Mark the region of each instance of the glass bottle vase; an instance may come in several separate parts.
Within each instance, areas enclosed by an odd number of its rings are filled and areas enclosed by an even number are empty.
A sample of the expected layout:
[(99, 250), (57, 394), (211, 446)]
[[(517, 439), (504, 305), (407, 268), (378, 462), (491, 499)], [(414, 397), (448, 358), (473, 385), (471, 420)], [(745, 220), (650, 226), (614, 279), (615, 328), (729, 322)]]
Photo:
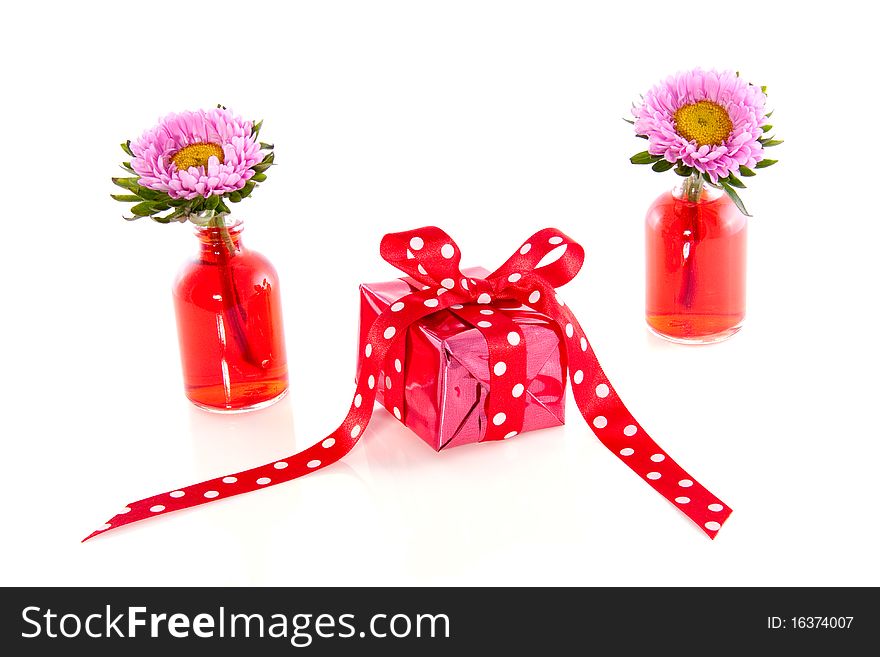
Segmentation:
[(684, 179), (679, 186), (657, 198), (648, 210), (646, 218), (646, 320), (651, 330), (661, 337), (676, 342), (701, 344), (721, 341), (736, 333), (741, 327), (745, 316), (747, 219), (724, 192), (704, 184), (701, 178), (695, 175)]
[(197, 256), (182, 267), (175, 282), (173, 292), (186, 397), (197, 406), (210, 411), (233, 412), (251, 410), (267, 406), (280, 399), (288, 389), (288, 375), (277, 272), (264, 256), (243, 247), (241, 239), (242, 222), (218, 214), (205, 225), (195, 227), (200, 249)]

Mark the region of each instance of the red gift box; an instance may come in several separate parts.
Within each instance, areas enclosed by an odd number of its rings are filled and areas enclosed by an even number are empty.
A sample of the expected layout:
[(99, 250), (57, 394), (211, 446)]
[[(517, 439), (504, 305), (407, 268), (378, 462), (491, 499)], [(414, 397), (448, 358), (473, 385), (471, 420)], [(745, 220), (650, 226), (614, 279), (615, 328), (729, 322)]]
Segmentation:
[[(377, 400), (435, 450), (481, 441), (485, 438), (488, 424), (486, 400), (490, 392), (489, 351), (486, 339), (476, 327), (456, 312), (454, 307), (424, 317), (407, 329), (403, 358), (395, 359), (391, 366), (402, 370), (404, 390), (404, 408), (396, 410), (385, 394), (385, 386), (392, 381), (382, 370), (377, 378)], [(526, 365), (525, 404), (522, 432), (563, 425), (565, 417), (566, 367), (557, 325), (545, 315), (515, 302), (496, 301), (490, 305), (480, 305), (481, 316), (488, 322), (495, 313), (504, 313), (521, 329), (526, 348)], [(414, 280), (405, 277), (391, 281), (360, 285), (360, 345), (366, 344), (368, 331), (380, 314), (401, 298), (423, 287)], [(462, 271), (465, 276), (483, 279), (490, 272), (482, 268), (469, 268)], [(362, 371), (363, 350), (359, 349), (358, 372)]]

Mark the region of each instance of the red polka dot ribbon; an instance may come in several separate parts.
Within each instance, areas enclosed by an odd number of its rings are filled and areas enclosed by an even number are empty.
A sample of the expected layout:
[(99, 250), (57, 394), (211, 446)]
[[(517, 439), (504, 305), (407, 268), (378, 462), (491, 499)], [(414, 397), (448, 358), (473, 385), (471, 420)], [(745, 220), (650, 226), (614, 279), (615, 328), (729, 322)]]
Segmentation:
[[(555, 291), (574, 277), (584, 262), (584, 250), (578, 243), (556, 229), (546, 228), (533, 235), (498, 269), (483, 280), (460, 273), (460, 249), (443, 230), (432, 226), (420, 229), (386, 235), (381, 242), (381, 256), (416, 281), (423, 288), (404, 296), (379, 315), (369, 330), (363, 345), (357, 388), (346, 418), (336, 430), (319, 442), (298, 453), (258, 467), (222, 476), (130, 503), (84, 541), (130, 523), (287, 482), (337, 462), (351, 450), (365, 430), (373, 412), (379, 376), (385, 376), (385, 404), (400, 420), (406, 413), (402, 382), (403, 354), (407, 328), (430, 314), (448, 310), (481, 331), (489, 348), (490, 393), (486, 401), (486, 431), (483, 440), (513, 438), (522, 429), (526, 357), (521, 329), (499, 309), (514, 302), (527, 306), (549, 317), (558, 326), (562, 351), (577, 407), (600, 441), (643, 480), (684, 513), (713, 539), (732, 511), (668, 456), (636, 421), (618, 397), (599, 364), (578, 321)], [(543, 258), (562, 245), (566, 248), (559, 259), (539, 267)]]

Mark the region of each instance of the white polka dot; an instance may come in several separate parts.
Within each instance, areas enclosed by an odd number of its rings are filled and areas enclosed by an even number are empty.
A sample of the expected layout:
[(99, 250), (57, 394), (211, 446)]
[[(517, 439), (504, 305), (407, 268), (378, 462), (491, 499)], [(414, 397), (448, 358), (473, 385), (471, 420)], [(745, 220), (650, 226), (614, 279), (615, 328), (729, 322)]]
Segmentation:
[(555, 293), (555, 298), (558, 304), (565, 307), (565, 303), (559, 293)]
[(222, 479), (223, 484), (224, 483), (229, 484), (233, 484), (237, 482), (238, 480), (236, 477), (232, 476), (227, 476)]
[(316, 468), (320, 466), (322, 461), (315, 459), (311, 460), (306, 464), (308, 468)]
[(491, 309), (484, 309), (480, 310), (480, 315), (486, 315), (486, 316), (495, 314), (493, 313), (495, 312)]
[(607, 419), (603, 416), (600, 415), (593, 419), (593, 425), (597, 428), (603, 428), (607, 426)]
[(567, 337), (571, 338), (573, 335), (574, 331), (573, 326), (571, 323), (567, 323), (565, 328), (565, 332), (567, 336)]
[(651, 461), (659, 463), (660, 462), (664, 461), (666, 457), (665, 456), (664, 454), (656, 453), (658, 454), (654, 454), (650, 457)]
[(328, 449), (334, 446), (336, 442), (334, 437), (329, 437), (322, 442), (322, 447), (326, 449)]
[(100, 527), (97, 531), (105, 531), (111, 527), (112, 526), (110, 523), (106, 523)]
[(555, 236), (548, 239), (549, 243), (553, 245), (557, 245), (562, 243), (563, 242), (563, 238), (558, 236)]
[(442, 286), (448, 289), (452, 289), (455, 285), (455, 281), (451, 278), (444, 278), (441, 282)]
[(448, 289), (444, 287), (439, 287), (436, 292), (437, 296), (439, 296), (449, 291), (448, 290)]
[(608, 385), (604, 384), (599, 384), (596, 388), (595, 392), (598, 397), (603, 398), (607, 397), (610, 391)]
[(157, 505), (150, 507), (150, 511), (153, 513), (159, 513), (165, 510), (166, 507), (163, 505)]
[(427, 271), (425, 269), (420, 263), (417, 267), (417, 270), (423, 275), (427, 275)]
[(461, 304), (455, 304), (450, 307), (453, 309), (458, 310), (463, 309), (464, 306)]
[(401, 420), (402, 416), (400, 411), (398, 407), (394, 407), (393, 409), (393, 413), (395, 417), (399, 420)]
[(357, 394), (354, 399), (354, 405), (357, 409), (361, 406), (362, 402), (362, 398), (361, 394)]
[(580, 340), (580, 344), (581, 350), (585, 352), (587, 350), (588, 344), (586, 338), (582, 337)]
[(370, 375), (368, 379), (368, 386), (371, 391), (375, 386), (375, 377), (374, 375)]
[(416, 236), (411, 239), (409, 244), (411, 249), (416, 251), (422, 249), (424, 246), (424, 242), (422, 238)]
[(355, 438), (360, 434), (361, 430), (361, 429), (360, 425), (355, 424), (352, 428), (350, 432), (351, 438)]
[(675, 501), (680, 504), (687, 504), (691, 501), (689, 497), (684, 496), (680, 496), (675, 498)]
[(482, 320), (484, 321), (479, 321), (477, 324), (478, 327), (485, 328), (490, 328), (492, 325), (492, 323), (488, 321)]
[(493, 370), (496, 376), (503, 376), (507, 370), (507, 366), (505, 362), (501, 361), (502, 362), (497, 362), (494, 366)]
[(533, 304), (538, 302), (541, 296), (541, 295), (540, 291), (536, 290), (535, 290), (529, 295), (528, 299), (529, 303)]
[(394, 326), (390, 326), (385, 329), (383, 335), (385, 339), (390, 339), (396, 334), (396, 330)]
[(651, 480), (656, 480), (661, 478), (661, 473), (654, 471), (647, 473), (646, 477)]
[(523, 394), (525, 389), (523, 385), (518, 383), (513, 388), (511, 393), (514, 398), (519, 398)]
[(119, 513), (119, 515), (122, 515), (130, 512), (132, 508), (128, 507), (124, 507)]
[(512, 283), (515, 283), (519, 281), (522, 277), (523, 276), (519, 273), (514, 273), (508, 276), (508, 281)]
[(505, 422), (507, 418), (506, 414), (502, 412), (495, 414), (492, 420), (494, 425), (499, 426)]
[(402, 371), (402, 364), (400, 359), (395, 359), (394, 364), (395, 370), (399, 373), (403, 372)]
[(632, 436), (636, 434), (637, 432), (637, 427), (634, 425), (630, 424), (625, 427), (623, 431), (624, 435), (628, 436)]
[(266, 485), (270, 483), (271, 483), (271, 479), (267, 477), (261, 477), (256, 480), (257, 485)]
[(711, 511), (715, 512), (719, 512), (723, 510), (723, 505), (715, 503), (711, 504), (706, 507)]
[(507, 334), (507, 339), (510, 345), (515, 346), (519, 345), (521, 340), (519, 333), (514, 331)]
[(402, 302), (395, 302), (391, 307), (391, 311), (394, 312), (398, 312), (404, 308), (405, 304)]
[(439, 304), (439, 300), (435, 298), (430, 298), (424, 301), (424, 305), (430, 308), (433, 308), (438, 306)]
[(184, 496), (186, 492), (179, 490), (172, 492), (168, 495), (173, 498), (180, 498)]
[(455, 248), (450, 244), (446, 244), (441, 247), (441, 255), (447, 259), (451, 259), (455, 254)]
[(487, 293), (482, 293), (478, 296), (477, 303), (480, 304), (487, 304), (491, 303), (491, 296)]
[(573, 380), (575, 384), (579, 384), (583, 382), (584, 376), (584, 374), (582, 370), (577, 370), (573, 376)]
[(529, 243), (525, 243), (521, 248), (519, 252), (523, 255), (527, 254), (531, 248), (531, 244)]
[(635, 453), (633, 452), (636, 451), (632, 448), (625, 448), (621, 450), (620, 450), (619, 454), (623, 456), (630, 456)]
[(217, 491), (212, 490), (204, 492), (204, 496), (206, 498), (211, 499), (215, 498), (219, 496), (219, 492)]
[(704, 524), (705, 528), (711, 531), (717, 531), (721, 528), (721, 524), (715, 521), (709, 521)]
[(518, 432), (514, 431), (510, 432), (504, 436), (505, 439), (509, 439), (518, 435)]
[(386, 375), (385, 382), (385, 388), (389, 390), (392, 386), (392, 381), (390, 377)]
[(365, 347), (365, 357), (369, 358), (371, 356), (372, 352), (372, 346), (369, 342)]
[(288, 467), (288, 463), (284, 461), (281, 461), (274, 463), (274, 468), (280, 470), (284, 469)]
[(678, 482), (678, 485), (681, 487), (687, 488), (692, 486), (693, 484), (692, 480), (687, 479), (683, 479)]

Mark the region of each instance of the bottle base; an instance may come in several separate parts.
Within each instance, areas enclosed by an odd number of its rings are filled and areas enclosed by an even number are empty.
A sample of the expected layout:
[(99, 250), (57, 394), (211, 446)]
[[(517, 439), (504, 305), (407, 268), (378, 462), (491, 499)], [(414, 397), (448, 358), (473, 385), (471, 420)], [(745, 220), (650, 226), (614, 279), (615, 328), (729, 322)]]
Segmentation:
[(663, 339), (674, 343), (695, 345), (710, 344), (725, 341), (741, 330), (743, 321), (741, 316), (735, 319), (728, 316), (648, 316), (646, 320), (650, 332)]
[(216, 414), (227, 415), (246, 413), (266, 408), (273, 405), (282, 399), (287, 395), (289, 388), (285, 387), (281, 392), (271, 398), (265, 399), (252, 403), (245, 402), (245, 405), (236, 405), (228, 404), (220, 406), (218, 405), (211, 405), (201, 401), (188, 397), (189, 401), (195, 406), (202, 410)]

